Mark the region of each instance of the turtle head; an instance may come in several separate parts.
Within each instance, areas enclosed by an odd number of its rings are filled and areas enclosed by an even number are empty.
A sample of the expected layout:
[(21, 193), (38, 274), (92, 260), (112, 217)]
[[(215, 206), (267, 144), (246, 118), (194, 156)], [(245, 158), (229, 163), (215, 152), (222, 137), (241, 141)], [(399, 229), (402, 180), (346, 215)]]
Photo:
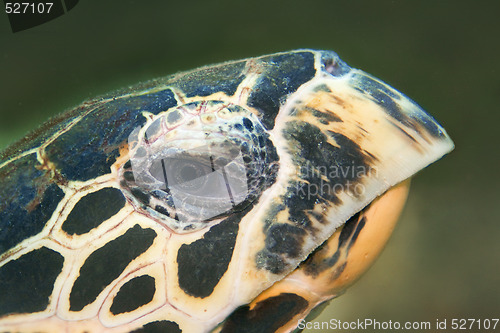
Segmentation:
[(327, 51), (298, 50), (217, 65), (179, 74), (151, 85), (155, 92), (168, 90), (179, 103), (155, 114), (144, 113), (145, 123), (133, 131), (128, 140), (128, 161), (120, 166), (118, 173), (121, 189), (136, 211), (167, 229), (170, 238), (168, 246), (169, 299), (175, 307), (211, 327), (227, 318), (228, 331), (239, 331), (240, 325), (262, 315), (272, 321), (293, 323), (290, 313), (271, 315), (239, 309), (229, 316), (236, 307), (251, 304), (250, 309), (281, 308), (281, 304), (294, 302), (303, 306), (291, 315), (305, 315), (318, 304), (339, 294), (369, 266), (386, 242), (405, 201), (407, 185), (398, 185), (451, 150), (454, 146), (443, 128), (406, 96), (365, 72), (350, 67), (334, 53)]
[(342, 62), (336, 54), (328, 51), (296, 50), (205, 67), (140, 84), (134, 87), (89, 102), (51, 121), (2, 156), (0, 179), (3, 183), (0, 207), (0, 237), (6, 241), (0, 260), (0, 287), (6, 296), (0, 297), (0, 331), (135, 331), (232, 332), (292, 331), (312, 309), (343, 292), (372, 262), (386, 242), (406, 199), (407, 179), (454, 148), (442, 126), (407, 97), (381, 81)]

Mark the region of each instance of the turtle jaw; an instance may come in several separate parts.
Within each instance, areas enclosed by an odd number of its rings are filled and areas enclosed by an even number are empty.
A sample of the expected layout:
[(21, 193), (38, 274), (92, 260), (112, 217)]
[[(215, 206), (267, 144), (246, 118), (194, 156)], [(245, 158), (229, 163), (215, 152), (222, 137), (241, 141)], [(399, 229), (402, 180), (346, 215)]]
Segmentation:
[[(220, 327), (222, 332), (242, 330), (244, 323), (259, 322), (274, 324), (273, 330), (277, 332), (291, 332), (303, 321), (312, 321), (323, 309), (322, 305), (326, 305), (330, 300), (340, 295), (361, 276), (374, 262), (385, 246), (396, 224), (405, 204), (409, 188), (410, 181), (406, 180), (390, 189), (372, 202), (360, 212), (353, 216), (291, 273), (261, 293), (247, 307), (243, 307), (234, 312)], [(292, 307), (291, 311), (279, 315), (277, 312), (271, 321), (269, 313), (281, 307)]]

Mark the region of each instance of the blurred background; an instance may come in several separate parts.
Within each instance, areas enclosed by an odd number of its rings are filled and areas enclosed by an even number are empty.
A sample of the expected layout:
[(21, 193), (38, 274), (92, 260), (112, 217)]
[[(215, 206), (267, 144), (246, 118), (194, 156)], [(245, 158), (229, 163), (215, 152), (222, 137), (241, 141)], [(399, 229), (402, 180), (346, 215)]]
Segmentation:
[(21, 32), (12, 33), (6, 13), (0, 13), (0, 151), (49, 118), (88, 99), (137, 82), (212, 63), (298, 48), (334, 49), (350, 66), (363, 69), (403, 92), (416, 101), (442, 124), (455, 141), (456, 149), (442, 160), (419, 173), (414, 179), (407, 206), (387, 247), (371, 270), (341, 297), (334, 301), (318, 320), (336, 319), (346, 321), (369, 318), (379, 321), (431, 321), (457, 318), (485, 319), (500, 318), (500, 209), (500, 160), (498, 132), (500, 116), (499, 1), (339, 1), (335, 0), (271, 1), (208, 0), (200, 1), (82, 1), (68, 13), (47, 23)]

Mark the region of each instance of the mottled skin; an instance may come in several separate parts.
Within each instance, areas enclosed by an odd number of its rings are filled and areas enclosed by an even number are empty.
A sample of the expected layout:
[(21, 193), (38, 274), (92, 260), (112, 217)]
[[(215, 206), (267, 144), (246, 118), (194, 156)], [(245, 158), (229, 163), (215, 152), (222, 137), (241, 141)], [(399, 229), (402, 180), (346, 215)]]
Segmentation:
[(132, 332), (166, 331), (171, 332), (286, 332), (294, 330), (299, 320), (341, 293), (370, 265), (387, 240), (406, 198), (407, 183), (392, 188), (454, 148), (446, 132), (411, 100), (382, 82), (343, 63), (332, 51), (298, 50), (210, 66), (141, 84), (88, 102), (50, 121), (0, 155), (0, 282), (0, 331), (15, 332)]

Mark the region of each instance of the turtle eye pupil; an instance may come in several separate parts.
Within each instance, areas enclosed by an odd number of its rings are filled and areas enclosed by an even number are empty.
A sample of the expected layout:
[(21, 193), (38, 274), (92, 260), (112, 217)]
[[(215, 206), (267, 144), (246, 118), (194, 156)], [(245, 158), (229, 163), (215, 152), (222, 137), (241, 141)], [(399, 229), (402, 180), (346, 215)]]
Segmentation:
[(186, 181), (195, 180), (193, 179), (197, 178), (197, 170), (191, 165), (186, 165), (188, 166), (184, 166), (180, 171), (180, 175), (182, 180)]
[[(199, 194), (202, 192), (207, 190), (209, 174), (213, 172), (208, 159), (201, 158), (202, 161), (196, 161), (192, 159), (180, 157), (173, 157), (169, 158), (162, 158), (154, 161), (149, 171), (154, 178), (162, 184), (161, 188), (168, 193), (174, 190), (186, 192), (186, 194)], [(217, 193), (212, 193), (213, 195)]]

